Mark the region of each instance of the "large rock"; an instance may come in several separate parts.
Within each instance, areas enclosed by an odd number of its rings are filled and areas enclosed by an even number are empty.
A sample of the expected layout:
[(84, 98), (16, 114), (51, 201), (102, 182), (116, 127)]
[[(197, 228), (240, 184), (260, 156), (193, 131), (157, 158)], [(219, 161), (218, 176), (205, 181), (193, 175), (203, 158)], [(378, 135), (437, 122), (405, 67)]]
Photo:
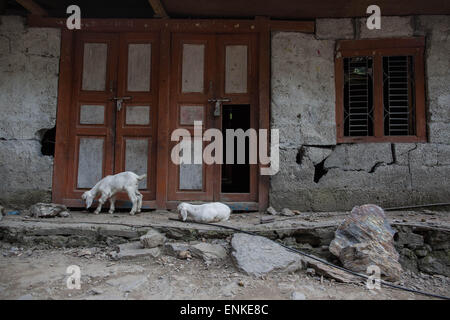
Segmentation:
[(150, 229), (146, 234), (140, 237), (140, 241), (142, 246), (145, 248), (152, 248), (157, 247), (164, 244), (165, 240), (165, 236), (156, 230), (154, 229)]
[(70, 215), (68, 210), (66, 206), (58, 204), (50, 203), (36, 203), (29, 208), (31, 217), (42, 218), (63, 217), (67, 217)]
[(232, 257), (238, 269), (250, 275), (260, 276), (272, 272), (294, 272), (301, 269), (305, 269), (306, 265), (300, 255), (290, 252), (275, 242), (260, 236), (254, 236), (241, 233), (233, 234), (233, 237), (231, 242), (232, 250)]
[(383, 278), (393, 281), (399, 280), (402, 270), (399, 260), (399, 255), (394, 246), (394, 242), (393, 237), (395, 232), (389, 224), (385, 216), (383, 209), (375, 205), (369, 204), (353, 208), (350, 214), (338, 228), (335, 233), (335, 238), (331, 243), (329, 249), (333, 254), (339, 258), (344, 267), (357, 272), (366, 273), (367, 267), (371, 265), (375, 265), (379, 267)]

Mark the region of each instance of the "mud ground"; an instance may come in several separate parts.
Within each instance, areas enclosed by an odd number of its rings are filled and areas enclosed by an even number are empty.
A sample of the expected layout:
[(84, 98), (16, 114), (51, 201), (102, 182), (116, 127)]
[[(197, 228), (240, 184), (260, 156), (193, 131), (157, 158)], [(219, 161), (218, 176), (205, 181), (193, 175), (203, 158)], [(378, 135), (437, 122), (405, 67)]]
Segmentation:
[[(116, 300), (131, 299), (252, 299), (260, 300), (269, 299), (291, 299), (294, 292), (302, 293), (307, 300), (320, 299), (430, 299), (424, 296), (383, 287), (379, 290), (368, 290), (365, 285), (339, 283), (308, 274), (303, 271), (292, 274), (272, 274), (259, 278), (242, 274), (235, 268), (230, 258), (208, 264), (198, 259), (181, 260), (171, 256), (149, 257), (130, 260), (112, 261), (106, 248), (78, 248), (45, 250), (29, 248), (18, 248), (6, 243), (0, 243), (0, 299), (112, 299)], [(404, 278), (401, 283), (409, 287), (446, 295), (450, 295), (450, 279), (442, 276), (416, 275), (405, 271)], [(71, 265), (78, 265), (81, 270), (81, 289), (68, 289), (66, 268)]]

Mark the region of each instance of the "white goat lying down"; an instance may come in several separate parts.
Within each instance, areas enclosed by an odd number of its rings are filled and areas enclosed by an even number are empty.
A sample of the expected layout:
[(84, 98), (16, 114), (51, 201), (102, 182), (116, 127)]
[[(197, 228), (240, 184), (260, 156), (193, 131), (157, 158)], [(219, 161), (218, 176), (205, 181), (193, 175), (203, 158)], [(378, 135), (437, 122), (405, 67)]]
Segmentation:
[(231, 210), (228, 206), (222, 203), (218, 202), (204, 204), (198, 205), (194, 205), (187, 203), (183, 202), (178, 205), (177, 210), (179, 214), (183, 221), (187, 221), (186, 220), (189, 215), (194, 221), (199, 222), (215, 222), (224, 221), (228, 220), (230, 216)]
[(109, 213), (111, 214), (114, 212), (115, 208), (116, 193), (123, 191), (127, 193), (132, 203), (132, 208), (129, 215), (133, 215), (137, 212), (141, 212), (142, 202), (143, 195), (138, 190), (138, 185), (139, 181), (145, 178), (146, 174), (139, 176), (132, 172), (126, 171), (127, 172), (122, 172), (115, 175), (110, 175), (103, 178), (90, 190), (83, 193), (82, 198), (86, 203), (86, 208), (89, 208), (98, 194), (100, 194), (99, 203), (94, 213), (97, 214), (101, 211), (102, 205), (110, 198), (110, 206)]

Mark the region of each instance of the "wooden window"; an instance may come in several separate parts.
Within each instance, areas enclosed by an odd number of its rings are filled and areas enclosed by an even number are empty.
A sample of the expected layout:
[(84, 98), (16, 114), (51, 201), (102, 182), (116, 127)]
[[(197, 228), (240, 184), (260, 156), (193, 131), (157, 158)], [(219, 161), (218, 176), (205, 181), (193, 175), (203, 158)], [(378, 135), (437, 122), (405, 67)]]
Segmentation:
[(335, 65), (337, 142), (426, 142), (426, 127), (424, 81), (424, 38), (409, 38), (407, 39), (345, 40), (338, 43)]

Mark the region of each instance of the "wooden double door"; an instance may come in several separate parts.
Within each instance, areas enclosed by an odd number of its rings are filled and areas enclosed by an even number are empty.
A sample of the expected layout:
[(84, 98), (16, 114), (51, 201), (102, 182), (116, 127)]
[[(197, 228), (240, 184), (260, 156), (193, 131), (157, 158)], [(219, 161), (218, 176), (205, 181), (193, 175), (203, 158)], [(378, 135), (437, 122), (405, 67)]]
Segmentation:
[(69, 148), (66, 190), (64, 198), (66, 204), (74, 206), (78, 205), (81, 194), (92, 187), (104, 176), (124, 171), (132, 171), (140, 175), (147, 174), (147, 178), (140, 183), (139, 188), (147, 202), (155, 199), (157, 115), (158, 109), (158, 65), (159, 41), (157, 33), (125, 33), (121, 34), (101, 33), (78, 33), (75, 38), (75, 46), (72, 101), (69, 126)]
[[(160, 84), (159, 56), (160, 50), (159, 33), (75, 33), (72, 67), (72, 91), (70, 108), (67, 119), (57, 122), (67, 125), (67, 146), (63, 164), (55, 163), (55, 171), (64, 168), (64, 183), (56, 183), (65, 189), (59, 190), (53, 200), (71, 206), (81, 206), (80, 196), (104, 176), (124, 171), (132, 171), (140, 175), (146, 173), (148, 178), (140, 183), (139, 188), (144, 197), (144, 207), (153, 208), (165, 198), (166, 207), (172, 207), (179, 201), (217, 201), (245, 203), (258, 201), (258, 164), (174, 164), (170, 158), (171, 150), (177, 142), (169, 140), (174, 129), (183, 128), (194, 135), (194, 121), (203, 121), (203, 131), (214, 127), (220, 130), (241, 128), (245, 130), (249, 128), (258, 129), (258, 75), (257, 34), (197, 34), (171, 33), (170, 57), (169, 94), (168, 105), (158, 105)], [(158, 126), (158, 113), (161, 109), (169, 112), (168, 126)], [(164, 190), (157, 189), (158, 179), (167, 179)], [(118, 206), (128, 206), (127, 197), (118, 198)], [(158, 141), (158, 135), (168, 137), (168, 141)], [(216, 102), (219, 98), (224, 100), (218, 108)], [(158, 170), (168, 173), (160, 177)], [(155, 159), (168, 159), (164, 163)], [(205, 141), (201, 143), (205, 147), (209, 142)], [(165, 153), (163, 158), (156, 153)]]
[[(258, 176), (257, 165), (248, 163), (249, 142), (247, 140), (245, 147), (246, 154), (245, 163), (237, 164), (238, 155), (236, 154), (238, 139), (235, 139), (233, 163), (226, 163), (226, 129), (241, 129), (245, 132), (248, 128), (258, 129), (258, 92), (257, 57), (256, 53), (257, 37), (253, 34), (236, 34), (232, 35), (210, 34), (174, 34), (172, 38), (172, 50), (170, 104), (170, 132), (180, 128), (186, 129), (191, 137), (191, 142), (202, 139), (194, 135), (194, 121), (202, 121), (202, 133), (211, 128), (219, 129), (223, 134), (223, 164), (194, 163), (194, 153), (201, 155), (210, 142), (208, 138), (197, 144), (203, 146), (203, 150), (195, 149), (192, 142), (191, 164), (176, 165), (170, 160), (169, 167), (168, 199), (177, 201), (186, 200), (236, 202), (257, 202)], [(170, 141), (171, 150), (179, 141)]]

